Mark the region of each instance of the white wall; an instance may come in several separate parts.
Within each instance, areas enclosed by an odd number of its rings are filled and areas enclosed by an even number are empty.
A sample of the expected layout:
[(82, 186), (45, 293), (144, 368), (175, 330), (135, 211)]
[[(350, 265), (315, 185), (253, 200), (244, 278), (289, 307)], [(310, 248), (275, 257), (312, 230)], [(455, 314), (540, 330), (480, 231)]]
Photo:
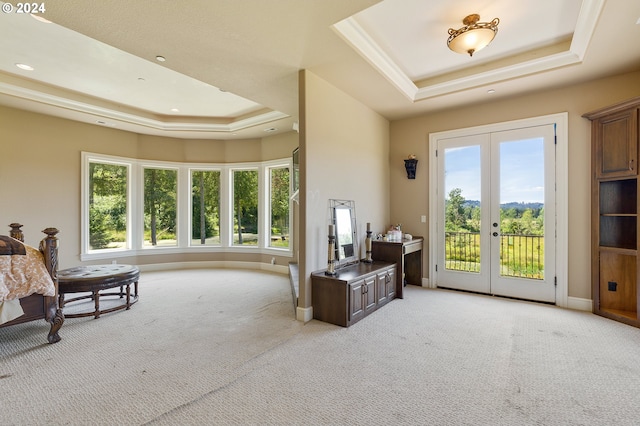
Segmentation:
[(355, 200), (357, 231), (360, 246), (364, 245), (366, 223), (370, 221), (373, 232), (382, 231), (389, 224), (389, 122), (381, 116), (309, 71), (302, 71), (300, 75), (300, 107), (301, 125), (300, 130), (301, 162), (301, 237), (300, 274), (299, 319), (309, 319), (311, 300), (310, 274), (327, 266), (327, 226), (329, 222), (329, 199)]

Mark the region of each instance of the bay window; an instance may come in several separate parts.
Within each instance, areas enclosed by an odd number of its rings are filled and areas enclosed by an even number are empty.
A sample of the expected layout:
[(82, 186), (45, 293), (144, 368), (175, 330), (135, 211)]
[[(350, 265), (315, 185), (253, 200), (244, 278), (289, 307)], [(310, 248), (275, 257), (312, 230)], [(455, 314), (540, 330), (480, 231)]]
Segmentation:
[(85, 260), (167, 252), (186, 252), (193, 250), (258, 252), (292, 256), (290, 223), (291, 159), (264, 162), (235, 164), (190, 164), (141, 160), (87, 153), (83, 153), (82, 208), (82, 247), (81, 260)]

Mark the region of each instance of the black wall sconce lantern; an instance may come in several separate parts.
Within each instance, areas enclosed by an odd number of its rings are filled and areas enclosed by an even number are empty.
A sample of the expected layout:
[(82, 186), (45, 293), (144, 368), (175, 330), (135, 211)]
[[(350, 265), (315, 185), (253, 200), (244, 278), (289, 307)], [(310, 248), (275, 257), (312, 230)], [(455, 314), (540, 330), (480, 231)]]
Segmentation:
[(415, 157), (415, 155), (411, 155), (408, 157), (409, 158), (404, 160), (406, 172), (407, 172), (407, 178), (410, 179), (415, 179), (416, 170), (418, 161)]

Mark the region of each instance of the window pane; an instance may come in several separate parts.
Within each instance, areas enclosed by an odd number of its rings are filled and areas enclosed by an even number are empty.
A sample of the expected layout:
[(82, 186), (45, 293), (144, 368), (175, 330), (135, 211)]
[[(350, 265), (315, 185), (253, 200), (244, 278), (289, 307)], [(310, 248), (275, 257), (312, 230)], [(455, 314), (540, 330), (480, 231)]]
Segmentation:
[(192, 171), (191, 176), (192, 206), (191, 245), (220, 245), (220, 232), (219, 214), (220, 204), (219, 200), (220, 188), (220, 171)]
[(282, 168), (274, 168), (270, 169), (270, 204), (271, 208), (270, 217), (270, 228), (271, 230), (269, 247), (284, 248), (289, 248), (289, 204), (290, 174), (288, 166)]
[(150, 168), (144, 170), (144, 246), (177, 246), (176, 231), (177, 191), (177, 170), (154, 169)]
[(127, 190), (128, 170), (127, 166), (89, 162), (89, 250), (112, 249), (127, 249)]
[(237, 170), (233, 172), (233, 195), (234, 193), (233, 208), (234, 219), (233, 226), (233, 245), (258, 245), (258, 172), (255, 170)]

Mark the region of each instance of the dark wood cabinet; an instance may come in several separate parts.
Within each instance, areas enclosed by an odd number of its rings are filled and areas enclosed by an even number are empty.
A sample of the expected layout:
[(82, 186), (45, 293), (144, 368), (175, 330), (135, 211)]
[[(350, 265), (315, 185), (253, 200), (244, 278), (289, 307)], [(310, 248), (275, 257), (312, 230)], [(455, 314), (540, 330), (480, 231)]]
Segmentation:
[(638, 274), (639, 263), (638, 248), (638, 158), (640, 97), (622, 103), (585, 114), (584, 116), (592, 121), (592, 284), (593, 312), (606, 317), (639, 327), (638, 306), (639, 287)]
[(422, 286), (422, 261), (423, 237), (414, 237), (411, 241), (393, 242), (377, 240), (372, 241), (372, 259), (376, 261), (385, 261), (397, 264), (397, 269), (395, 290), (397, 298), (403, 298), (403, 288), (405, 283)]
[(384, 262), (374, 262), (370, 264), (361, 262), (357, 264), (338, 269), (335, 276), (326, 276), (324, 270), (312, 273), (312, 293), (313, 315), (315, 319), (346, 327), (350, 326), (386, 304), (395, 297), (395, 264)]

